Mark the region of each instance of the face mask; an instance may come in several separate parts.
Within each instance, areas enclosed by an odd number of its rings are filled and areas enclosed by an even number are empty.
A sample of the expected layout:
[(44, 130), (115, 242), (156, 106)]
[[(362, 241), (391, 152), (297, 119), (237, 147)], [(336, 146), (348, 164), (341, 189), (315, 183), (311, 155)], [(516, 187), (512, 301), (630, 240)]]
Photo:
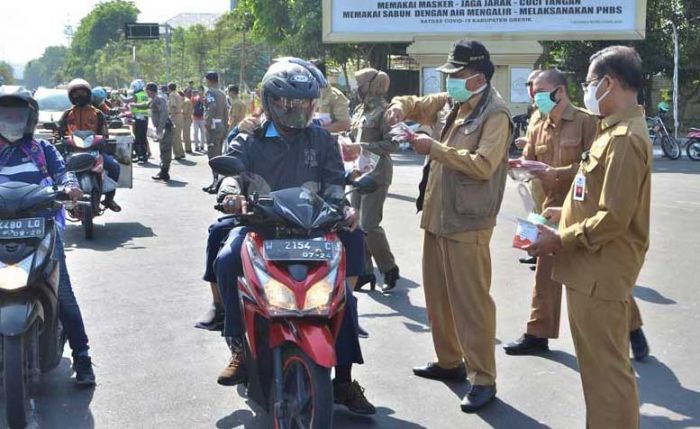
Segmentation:
[(0, 135), (6, 140), (11, 143), (15, 143), (24, 136), (29, 114), (28, 109), (20, 108), (0, 108)]
[(90, 97), (79, 95), (81, 96), (78, 96), (74, 97), (75, 103), (77, 106), (81, 107), (85, 106), (90, 103), (91, 100)]
[(463, 79), (453, 78), (448, 75), (446, 82), (447, 91), (449, 95), (454, 101), (459, 102), (464, 102), (473, 96), (473, 92), (466, 88), (466, 82), (471, 79), (475, 78), (479, 74), (476, 74)]
[(600, 98), (596, 98), (596, 94), (598, 90), (604, 79), (604, 78), (599, 81), (597, 85), (590, 83), (585, 92), (584, 97), (584, 103), (586, 108), (596, 116), (600, 116), (601, 115), (599, 103), (609, 94), (609, 90), (604, 93)]
[(554, 95), (557, 90), (549, 92), (540, 92), (536, 93), (534, 97), (534, 101), (537, 107), (543, 114), (547, 115), (556, 107), (557, 103), (554, 99)]

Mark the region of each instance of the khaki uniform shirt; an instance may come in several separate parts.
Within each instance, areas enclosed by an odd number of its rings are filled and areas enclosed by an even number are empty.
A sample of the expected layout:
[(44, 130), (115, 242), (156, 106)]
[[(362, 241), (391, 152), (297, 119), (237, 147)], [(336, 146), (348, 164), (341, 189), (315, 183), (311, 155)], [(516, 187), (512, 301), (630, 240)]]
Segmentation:
[[(426, 189), (421, 225), (426, 231), (454, 240), (471, 243), (477, 242), (481, 231), (473, 230), (462, 231), (450, 234), (443, 233), (441, 225), (441, 203), (443, 199), (442, 168), (449, 168), (475, 179), (488, 180), (494, 173), (502, 161), (509, 144), (512, 129), (510, 119), (506, 113), (497, 113), (484, 122), (478, 149), (473, 153), (464, 149), (455, 148), (461, 136), (453, 130), (460, 126), (478, 103), (483, 95), (478, 94), (462, 104), (456, 118), (451, 127), (443, 132), (444, 139), (442, 143), (434, 141), (430, 154), (430, 173)], [(419, 97), (397, 97), (391, 103), (401, 105), (406, 118), (425, 124), (432, 124), (439, 120), (438, 116), (448, 101), (447, 93), (439, 93), (423, 97), (423, 103)]]
[(240, 97), (236, 97), (231, 100), (231, 105), (229, 109), (228, 124), (231, 129), (238, 125), (243, 119), (245, 117), (246, 109), (245, 102), (244, 104)]
[(182, 115), (183, 113), (183, 97), (173, 90), (168, 96), (168, 113), (171, 118)]
[(317, 112), (323, 114), (329, 114), (332, 122), (333, 123), (344, 120), (349, 122), (350, 118), (349, 101), (341, 91), (329, 85), (321, 89), (320, 97), (317, 108)]
[(586, 111), (575, 107), (569, 102), (556, 124), (549, 115), (544, 117), (532, 126), (528, 126), (527, 137), (528, 142), (523, 151), (523, 158), (530, 160), (537, 160), (557, 169), (557, 180), (551, 183), (546, 182), (542, 183), (544, 194), (543, 208), (561, 206), (570, 188), (574, 177), (578, 169), (581, 156), (583, 152), (588, 150), (596, 136), (598, 122), (597, 118)]
[(564, 202), (559, 229), (563, 247), (555, 256), (553, 279), (585, 294), (607, 300), (623, 301), (629, 298), (642, 266), (649, 243), (649, 233), (652, 151), (642, 107), (638, 106), (602, 119), (598, 129), (598, 135), (589, 152), (583, 156), (578, 174), (585, 177), (585, 190), (582, 202), (575, 200), (573, 193), (577, 178)]
[(393, 141), (391, 135), (389, 135), (390, 128), (384, 123), (384, 115), (386, 108), (386, 103), (383, 98), (373, 98), (357, 106), (352, 118), (350, 136), (354, 142), (361, 143), (363, 150), (367, 150), (379, 156), (377, 164), (372, 172), (368, 173), (379, 185), (390, 185), (392, 181), (393, 171), (393, 165), (390, 153), (398, 151), (399, 144)]

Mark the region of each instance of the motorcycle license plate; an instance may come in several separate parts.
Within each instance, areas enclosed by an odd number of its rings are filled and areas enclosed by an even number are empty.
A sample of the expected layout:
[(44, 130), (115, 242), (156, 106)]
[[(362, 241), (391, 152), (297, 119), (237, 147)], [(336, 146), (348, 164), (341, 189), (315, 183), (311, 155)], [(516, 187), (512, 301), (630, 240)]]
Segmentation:
[(331, 260), (333, 256), (333, 246), (331, 241), (323, 240), (307, 240), (279, 239), (277, 240), (265, 240), (263, 244), (264, 252), (264, 258), (271, 261), (322, 261)]
[(37, 237), (40, 238), (44, 236), (45, 228), (45, 218), (26, 218), (24, 219), (20, 219), (0, 220), (0, 239), (6, 239), (29, 238)]

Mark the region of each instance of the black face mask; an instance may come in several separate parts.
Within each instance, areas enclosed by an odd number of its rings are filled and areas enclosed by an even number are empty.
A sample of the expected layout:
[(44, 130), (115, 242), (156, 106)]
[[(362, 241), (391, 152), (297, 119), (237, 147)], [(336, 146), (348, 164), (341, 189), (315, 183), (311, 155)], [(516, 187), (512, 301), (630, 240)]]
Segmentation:
[(83, 107), (90, 103), (91, 100), (89, 96), (85, 96), (79, 95), (81, 96), (76, 96), (73, 98), (76, 106)]

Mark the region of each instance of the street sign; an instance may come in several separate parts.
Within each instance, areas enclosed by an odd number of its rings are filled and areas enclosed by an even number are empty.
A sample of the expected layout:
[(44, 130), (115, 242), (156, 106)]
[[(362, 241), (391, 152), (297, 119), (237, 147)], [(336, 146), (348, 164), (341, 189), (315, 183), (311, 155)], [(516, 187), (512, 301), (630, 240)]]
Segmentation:
[(157, 23), (125, 23), (125, 36), (127, 40), (148, 40), (159, 39), (160, 35), (160, 25)]

